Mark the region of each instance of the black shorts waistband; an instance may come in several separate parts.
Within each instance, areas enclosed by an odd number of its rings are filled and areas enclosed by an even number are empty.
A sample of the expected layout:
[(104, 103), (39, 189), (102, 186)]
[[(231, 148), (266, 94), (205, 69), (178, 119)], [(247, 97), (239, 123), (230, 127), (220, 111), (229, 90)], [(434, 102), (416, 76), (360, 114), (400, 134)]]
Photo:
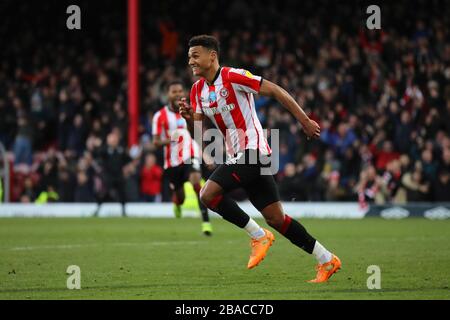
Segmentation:
[(228, 157), (226, 162), (231, 163), (251, 165), (257, 165), (265, 167), (265, 166), (270, 167), (271, 163), (271, 154), (267, 155), (261, 154), (259, 150), (253, 149), (246, 149)]

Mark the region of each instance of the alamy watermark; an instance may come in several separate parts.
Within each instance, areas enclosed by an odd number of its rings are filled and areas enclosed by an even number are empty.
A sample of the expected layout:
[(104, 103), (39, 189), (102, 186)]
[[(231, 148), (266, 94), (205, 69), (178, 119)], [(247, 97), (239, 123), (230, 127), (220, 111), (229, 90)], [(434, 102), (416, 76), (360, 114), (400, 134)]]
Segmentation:
[(66, 19), (66, 25), (69, 30), (81, 30), (81, 10), (79, 6), (77, 5), (71, 5), (67, 7), (66, 12), (66, 13), (71, 15)]
[[(250, 129), (246, 130), (240, 129), (226, 129), (224, 135), (219, 129), (213, 128), (204, 130), (201, 123), (194, 127), (194, 134), (193, 139), (201, 149), (204, 144), (201, 159), (195, 159), (202, 163), (207, 159), (217, 165), (226, 164), (261, 164), (261, 175), (273, 175), (277, 173), (279, 169), (279, 139), (280, 135), (278, 129), (273, 129), (269, 130), (265, 129), (261, 130)], [(189, 131), (185, 129), (178, 129), (170, 133), (170, 138), (173, 144), (178, 145), (181, 149), (184, 142), (191, 138)], [(246, 149), (258, 150), (258, 152), (249, 152), (247, 157), (244, 156)], [(188, 159), (185, 163), (189, 164), (191, 160)]]
[(377, 5), (371, 5), (367, 7), (366, 12), (366, 13), (371, 15), (366, 19), (366, 26), (369, 30), (380, 29), (381, 29), (381, 10), (379, 6)]
[(69, 276), (67, 279), (66, 283), (67, 289), (72, 290), (77, 289), (75, 290), (80, 290), (81, 288), (81, 270), (79, 266), (75, 265), (71, 265), (67, 268), (66, 272)]
[(367, 267), (367, 274), (371, 274), (367, 279), (366, 283), (369, 290), (373, 290), (375, 289), (380, 290), (381, 288), (381, 270), (379, 266), (375, 265), (371, 265)]

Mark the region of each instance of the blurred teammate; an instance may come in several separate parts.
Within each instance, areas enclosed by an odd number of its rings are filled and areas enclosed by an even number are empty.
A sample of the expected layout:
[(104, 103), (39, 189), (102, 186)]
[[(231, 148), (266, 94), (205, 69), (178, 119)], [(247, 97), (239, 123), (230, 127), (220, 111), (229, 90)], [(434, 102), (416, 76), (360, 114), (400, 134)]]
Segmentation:
[[(194, 125), (201, 130), (202, 121), (206, 115), (221, 132), (225, 138), (228, 159), (226, 163), (219, 166), (212, 174), (200, 192), (201, 201), (209, 208), (219, 214), (226, 220), (247, 231), (251, 238), (252, 251), (248, 264), (249, 269), (258, 265), (264, 258), (274, 239), (274, 235), (268, 230), (262, 228), (241, 209), (226, 193), (241, 186), (245, 189), (252, 204), (261, 212), (268, 224), (285, 236), (294, 244), (309, 253), (314, 255), (318, 261), (316, 278), (309, 281), (318, 283), (327, 281), (341, 266), (339, 258), (331, 253), (306, 231), (304, 227), (285, 213), (281, 204), (276, 184), (272, 175), (261, 175), (261, 170), (271, 154), (271, 150), (265, 138), (255, 110), (253, 94), (259, 94), (274, 98), (288, 110), (301, 124), (308, 138), (318, 138), (320, 134), (320, 126), (308, 117), (294, 99), (283, 88), (245, 70), (219, 66), (219, 43), (213, 36), (200, 35), (192, 38), (189, 42), (189, 64), (194, 75), (201, 78), (192, 86), (189, 105), (184, 98), (180, 103), (180, 113), (188, 121), (189, 129), (194, 133)], [(253, 158), (258, 160), (256, 164), (251, 164), (249, 160)], [(245, 158), (245, 164), (238, 163)]]
[(181, 217), (182, 213), (181, 207), (185, 199), (184, 184), (187, 180), (192, 184), (196, 193), (203, 221), (202, 226), (202, 232), (206, 235), (212, 235), (212, 227), (209, 221), (208, 210), (204, 204), (199, 200), (199, 196), (201, 185), (200, 149), (190, 136), (185, 119), (183, 119), (179, 113), (179, 108), (178, 101), (185, 97), (185, 90), (181, 81), (176, 81), (169, 83), (167, 90), (168, 104), (154, 114), (152, 128), (153, 132), (154, 142), (157, 147), (164, 146), (164, 168), (168, 176), (174, 205), (174, 212), (176, 217)]

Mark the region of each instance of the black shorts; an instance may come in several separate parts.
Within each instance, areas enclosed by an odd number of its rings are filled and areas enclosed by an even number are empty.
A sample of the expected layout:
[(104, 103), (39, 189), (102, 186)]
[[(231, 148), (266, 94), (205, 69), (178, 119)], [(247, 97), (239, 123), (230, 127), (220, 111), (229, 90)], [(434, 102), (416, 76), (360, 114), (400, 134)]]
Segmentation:
[[(280, 201), (280, 197), (278, 191), (275, 180), (272, 174), (261, 175), (261, 169), (270, 167), (270, 163), (268, 158), (261, 155), (255, 150), (245, 150), (237, 161), (227, 161), (227, 163), (220, 165), (211, 175), (209, 179), (217, 183), (223, 188), (226, 193), (235, 189), (241, 187), (245, 190), (251, 203), (260, 211), (272, 203)], [(249, 162), (249, 159), (256, 159), (256, 162)]]
[(185, 182), (189, 181), (189, 177), (192, 172), (201, 172), (200, 162), (196, 159), (192, 159), (192, 163), (188, 164), (184, 164), (166, 169), (166, 174), (168, 178), (169, 182), (171, 186), (170, 187), (173, 191), (183, 187)]

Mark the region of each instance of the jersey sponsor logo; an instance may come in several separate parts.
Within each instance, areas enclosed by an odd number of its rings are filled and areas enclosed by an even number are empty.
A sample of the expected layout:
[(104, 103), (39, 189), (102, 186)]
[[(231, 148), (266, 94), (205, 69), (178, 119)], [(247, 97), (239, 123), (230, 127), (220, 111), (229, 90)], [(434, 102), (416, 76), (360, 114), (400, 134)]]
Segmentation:
[(229, 93), (227, 89), (226, 88), (222, 88), (219, 93), (222, 98), (227, 98), (229, 95)]
[(213, 91), (212, 90), (209, 94), (209, 102), (212, 103), (216, 102), (217, 98), (216, 93)]
[(232, 110), (235, 108), (235, 104), (228, 104), (228, 105), (217, 107), (207, 108), (203, 108), (204, 115), (205, 114), (211, 116), (217, 114), (231, 111)]

